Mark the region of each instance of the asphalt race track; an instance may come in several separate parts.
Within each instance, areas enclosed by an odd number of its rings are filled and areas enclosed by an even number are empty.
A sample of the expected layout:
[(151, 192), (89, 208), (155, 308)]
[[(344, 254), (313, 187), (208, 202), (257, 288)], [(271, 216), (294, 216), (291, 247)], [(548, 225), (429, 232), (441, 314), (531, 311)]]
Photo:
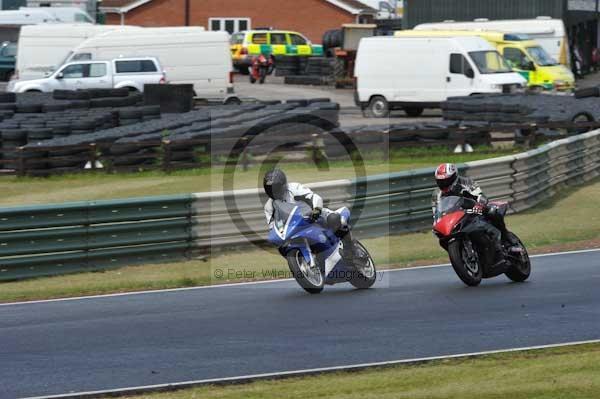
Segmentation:
[(504, 276), (486, 281), (478, 288), (466, 288), (449, 267), (434, 267), (384, 273), (376, 288), (366, 291), (355, 291), (348, 285), (328, 286), (322, 295), (307, 295), (292, 281), (69, 300), (0, 306), (0, 398), (15, 398), (111, 389), (253, 374), (415, 358), (589, 340), (600, 338), (600, 251), (538, 257), (534, 259), (531, 281), (523, 284), (510, 283)]

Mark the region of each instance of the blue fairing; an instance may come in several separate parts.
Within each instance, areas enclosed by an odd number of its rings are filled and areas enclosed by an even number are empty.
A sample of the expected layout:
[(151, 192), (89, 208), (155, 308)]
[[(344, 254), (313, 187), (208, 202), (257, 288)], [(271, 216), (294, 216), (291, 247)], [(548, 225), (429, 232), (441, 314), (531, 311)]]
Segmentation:
[[(338, 249), (339, 239), (334, 233), (319, 223), (314, 223), (309, 220), (310, 209), (304, 204), (289, 204), (278, 201), (274, 204), (276, 211), (276, 215), (274, 225), (270, 231), (267, 240), (281, 249), (283, 255), (293, 249), (299, 249), (307, 262), (311, 261), (311, 253), (316, 255), (319, 260), (324, 260)], [(349, 218), (349, 212), (347, 211), (346, 217)]]

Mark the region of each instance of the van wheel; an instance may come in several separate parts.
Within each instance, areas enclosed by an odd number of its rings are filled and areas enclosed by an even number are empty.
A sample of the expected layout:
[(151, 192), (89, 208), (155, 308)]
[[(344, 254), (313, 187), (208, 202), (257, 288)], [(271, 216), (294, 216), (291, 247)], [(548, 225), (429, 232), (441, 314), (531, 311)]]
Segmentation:
[(376, 118), (383, 118), (389, 116), (389, 105), (387, 101), (384, 97), (380, 96), (375, 96), (371, 98), (371, 99), (367, 107), (367, 112), (368, 116)]
[(404, 107), (404, 111), (408, 117), (417, 117), (421, 116), (424, 111), (425, 110), (421, 107)]

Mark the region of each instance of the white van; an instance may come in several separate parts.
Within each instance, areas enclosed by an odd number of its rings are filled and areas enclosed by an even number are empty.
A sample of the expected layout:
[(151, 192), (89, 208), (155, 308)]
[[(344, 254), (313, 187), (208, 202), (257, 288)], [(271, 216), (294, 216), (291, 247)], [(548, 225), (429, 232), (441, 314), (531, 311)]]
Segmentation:
[(478, 37), (452, 37), (420, 38), (375, 37), (361, 39), (358, 50), (355, 68), (356, 90), (355, 98), (357, 103), (371, 117), (386, 117), (391, 109), (401, 108), (410, 116), (415, 117), (420, 115), (424, 108), (436, 108), (449, 97), (458, 96), (467, 96), (478, 93), (495, 93), (510, 92), (526, 86), (527, 82), (522, 76), (512, 71), (505, 61), (487, 41)]
[(151, 56), (159, 59), (168, 77), (170, 83), (176, 84), (183, 83), (190, 83), (194, 85), (194, 89), (197, 97), (205, 98), (236, 99), (229, 95), (233, 94), (232, 68), (232, 62), (229, 44), (229, 36), (227, 32), (207, 31), (200, 27), (167, 27), (163, 28), (144, 28), (124, 34), (118, 31), (111, 31), (93, 37), (87, 40), (74, 49), (72, 54), (67, 61), (106, 59), (111, 59), (123, 56), (129, 57), (136, 56)]
[(49, 14), (59, 22), (64, 23), (95, 23), (94, 19), (84, 10), (78, 7), (20, 7), (18, 11), (29, 12), (36, 12), (43, 11)]
[(72, 54), (72, 50), (86, 40), (99, 34), (115, 30), (123, 31), (142, 28), (126, 26), (95, 25), (86, 23), (76, 23), (72, 24), (49, 24), (22, 26), (18, 43), (16, 71), (14, 79), (21, 80), (39, 79), (47, 76), (55, 71)]
[(516, 33), (525, 34), (540, 44), (549, 55), (563, 65), (570, 67), (570, 60), (569, 43), (566, 30), (562, 19), (553, 19), (549, 17), (538, 17), (533, 19), (498, 20), (478, 19), (473, 21), (461, 22), (449, 21), (438, 23), (427, 23), (416, 26), (413, 30), (470, 30), (493, 31), (505, 33)]

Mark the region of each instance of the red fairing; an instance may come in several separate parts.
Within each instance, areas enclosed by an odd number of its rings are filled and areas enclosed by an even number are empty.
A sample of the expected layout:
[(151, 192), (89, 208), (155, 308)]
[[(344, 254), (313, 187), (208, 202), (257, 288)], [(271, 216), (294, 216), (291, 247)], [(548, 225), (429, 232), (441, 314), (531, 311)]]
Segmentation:
[(464, 211), (457, 211), (444, 216), (437, 221), (434, 225), (433, 229), (444, 236), (449, 236), (456, 225), (460, 220), (464, 217), (465, 213)]

